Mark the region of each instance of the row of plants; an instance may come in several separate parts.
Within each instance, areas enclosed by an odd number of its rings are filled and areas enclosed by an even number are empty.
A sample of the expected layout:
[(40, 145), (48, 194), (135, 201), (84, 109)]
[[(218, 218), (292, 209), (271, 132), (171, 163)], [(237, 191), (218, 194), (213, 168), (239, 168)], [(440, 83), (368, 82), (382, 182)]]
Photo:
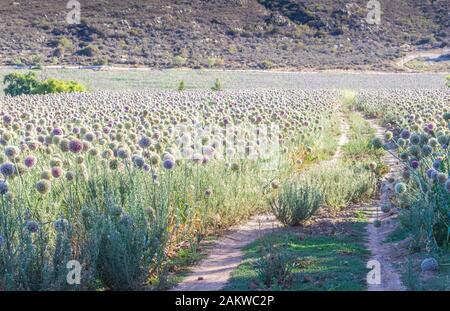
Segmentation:
[(446, 90), (406, 90), (393, 92), (380, 91), (375, 94), (366, 93), (359, 96), (359, 108), (366, 113), (379, 115), (384, 121), (388, 129), (385, 135), (385, 142), (379, 142), (379, 146), (383, 147), (397, 157), (403, 168), (401, 179), (396, 182), (395, 189), (397, 196), (393, 203), (402, 210), (400, 218), (404, 228), (408, 231), (413, 239), (413, 249), (417, 251), (422, 250), (437, 257), (447, 250), (450, 244), (450, 161), (449, 157), (450, 131), (450, 92)]
[[(0, 190), (1, 198), (0, 221), (0, 288), (7, 290), (100, 290), (162, 289), (167, 287), (167, 281), (174, 268), (171, 263), (182, 253), (195, 249), (204, 238), (247, 219), (265, 208), (264, 194), (272, 181), (295, 165), (298, 169), (317, 158), (326, 158), (331, 148), (320, 143), (336, 133), (335, 92), (273, 90), (269, 91), (203, 92), (76, 93), (39, 96), (1, 97), (0, 102), (2, 106), (0, 136), (4, 154), (0, 158)], [(79, 261), (81, 268), (81, 284), (67, 284), (68, 263), (73, 260)], [(278, 142), (271, 151), (269, 142)], [(276, 129), (265, 131), (274, 124)]]

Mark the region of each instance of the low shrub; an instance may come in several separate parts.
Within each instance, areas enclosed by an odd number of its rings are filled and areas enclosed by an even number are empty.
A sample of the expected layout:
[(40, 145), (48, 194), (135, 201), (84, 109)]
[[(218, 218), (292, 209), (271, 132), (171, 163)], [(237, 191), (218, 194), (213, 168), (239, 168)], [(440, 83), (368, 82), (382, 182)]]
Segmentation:
[(270, 204), (272, 211), (279, 221), (286, 225), (297, 225), (309, 219), (320, 207), (323, 202), (323, 197), (321, 189), (306, 180), (297, 181), (287, 182), (282, 185), (280, 193), (274, 198), (270, 199)]

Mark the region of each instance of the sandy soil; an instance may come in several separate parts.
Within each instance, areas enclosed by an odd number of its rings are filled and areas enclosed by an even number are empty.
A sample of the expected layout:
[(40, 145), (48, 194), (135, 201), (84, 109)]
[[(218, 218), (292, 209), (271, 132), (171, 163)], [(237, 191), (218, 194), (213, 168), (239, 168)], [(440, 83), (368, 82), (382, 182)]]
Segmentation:
[[(377, 285), (373, 284), (368, 284), (368, 291), (404, 291), (405, 287), (402, 283), (399, 275), (394, 268), (393, 264), (400, 261), (398, 257), (400, 253), (395, 244), (388, 243), (384, 243), (385, 239), (397, 228), (399, 224), (397, 218), (398, 215), (390, 202), (390, 198), (394, 193), (394, 181), (401, 171), (402, 167), (398, 160), (392, 154), (386, 154), (383, 159), (384, 163), (391, 169), (381, 184), (380, 195), (380, 199), (376, 201), (371, 205), (365, 208), (369, 218), (369, 223), (367, 227), (368, 237), (368, 241), (367, 245), (372, 254), (371, 260), (376, 260), (380, 262), (381, 270), (381, 284)], [(371, 124), (376, 130), (377, 137), (383, 138), (385, 130), (370, 119)], [(391, 205), (391, 211), (388, 213), (383, 213), (380, 208), (385, 204)], [(382, 225), (377, 228), (372, 224), (377, 218), (381, 220)]]

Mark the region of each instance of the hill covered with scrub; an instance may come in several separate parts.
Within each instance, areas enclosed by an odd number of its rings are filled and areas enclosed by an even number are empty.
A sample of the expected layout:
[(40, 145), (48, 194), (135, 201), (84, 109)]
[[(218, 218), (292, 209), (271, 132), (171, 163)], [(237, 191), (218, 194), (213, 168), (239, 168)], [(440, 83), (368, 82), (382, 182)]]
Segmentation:
[(449, 46), (450, 31), (449, 22), (450, 2), (446, 0), (380, 0), (382, 13), (380, 25), (369, 25), (366, 20), (369, 9), (366, 0), (345, 1), (339, 0), (185, 0), (118, 1), (80, 0), (82, 24), (68, 25), (65, 20), (68, 12), (65, 1), (0, 0), (0, 61), (2, 65), (46, 65), (77, 64), (86, 65), (115, 64), (170, 68), (174, 67), (248, 69), (362, 69), (391, 70), (395, 60), (407, 52), (422, 48), (444, 48)]

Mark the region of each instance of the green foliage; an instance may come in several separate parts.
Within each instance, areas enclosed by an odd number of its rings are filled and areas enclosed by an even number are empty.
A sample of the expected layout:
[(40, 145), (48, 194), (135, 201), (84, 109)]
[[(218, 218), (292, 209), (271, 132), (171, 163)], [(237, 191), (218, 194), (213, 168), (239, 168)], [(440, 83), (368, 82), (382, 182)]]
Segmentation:
[(275, 287), (288, 288), (290, 287), (294, 276), (294, 270), (297, 265), (297, 256), (290, 251), (288, 242), (277, 244), (272, 238), (262, 239), (261, 253), (259, 258), (255, 264), (255, 268), (260, 280), (263, 282), (266, 287), (271, 288)]
[(7, 86), (4, 91), (6, 95), (14, 96), (25, 95), (48, 94), (53, 93), (76, 92), (85, 92), (86, 88), (78, 82), (61, 80), (59, 79), (51, 78), (41, 81), (39, 80), (34, 72), (30, 72), (25, 74), (16, 73), (12, 73), (5, 76), (4, 81)]
[(279, 194), (274, 198), (270, 199), (270, 204), (272, 211), (279, 221), (286, 225), (298, 225), (309, 219), (320, 207), (323, 202), (323, 196), (321, 190), (310, 182), (306, 180), (300, 181), (287, 181), (282, 186)]
[(334, 209), (339, 209), (344, 208), (350, 204), (369, 199), (376, 192), (376, 177), (362, 164), (354, 164), (342, 161), (335, 163), (328, 163), (324, 165), (316, 165), (306, 172), (307, 178), (320, 185), (324, 194), (324, 200), (327, 207)]
[(450, 89), (450, 75), (446, 77), (446, 83), (447, 87), (449, 87)]
[(222, 89), (222, 85), (220, 80), (219, 79), (218, 77), (215, 81), (214, 85), (211, 89), (214, 91), (221, 91)]
[(66, 81), (58, 79), (53, 78), (49, 78), (41, 82), (37, 89), (35, 94), (48, 94), (55, 93), (78, 92), (85, 92), (86, 88), (78, 82), (70, 81)]
[(4, 90), (6, 95), (16, 96), (26, 94), (35, 94), (36, 90), (40, 85), (40, 83), (35, 73), (34, 72), (30, 72), (26, 74), (12, 73), (5, 76), (3, 83), (8, 85)]
[(183, 80), (181, 81), (180, 82), (178, 87), (178, 91), (184, 91), (186, 88), (184, 80)]
[(178, 55), (174, 57), (173, 58), (172, 62), (173, 66), (178, 67), (180, 67), (186, 64), (187, 60), (186, 58), (180, 55)]
[(82, 56), (93, 57), (99, 54), (100, 52), (99, 48), (97, 46), (91, 45), (89, 45), (85, 47), (78, 51), (78, 54)]

